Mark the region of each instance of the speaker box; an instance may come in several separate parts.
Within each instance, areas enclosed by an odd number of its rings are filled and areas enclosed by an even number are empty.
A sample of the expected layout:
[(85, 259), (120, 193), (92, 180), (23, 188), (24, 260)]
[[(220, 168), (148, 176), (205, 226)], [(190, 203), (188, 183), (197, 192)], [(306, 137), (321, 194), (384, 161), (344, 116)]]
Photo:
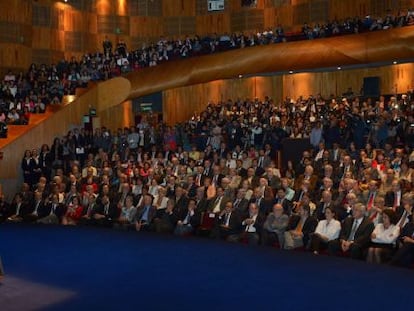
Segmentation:
[(364, 94), (363, 95), (367, 97), (379, 97), (380, 95), (380, 77), (365, 77), (363, 81), (363, 90)]

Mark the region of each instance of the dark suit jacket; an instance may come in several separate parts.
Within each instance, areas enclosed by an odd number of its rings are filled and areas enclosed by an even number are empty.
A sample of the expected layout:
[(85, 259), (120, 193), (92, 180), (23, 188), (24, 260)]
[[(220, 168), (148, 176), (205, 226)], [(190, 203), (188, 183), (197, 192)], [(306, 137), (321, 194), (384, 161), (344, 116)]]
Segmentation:
[[(313, 215), (318, 221), (323, 220), (325, 219), (324, 208), (324, 202), (319, 202), (313, 214)], [(334, 210), (336, 213), (336, 207), (333, 201), (328, 205), (328, 206)]]
[(207, 209), (209, 205), (209, 201), (205, 198), (201, 199), (196, 205), (196, 209), (201, 213), (201, 212), (205, 212)]
[(217, 222), (218, 226), (220, 226), (221, 229), (226, 231), (228, 235), (229, 234), (236, 234), (240, 232), (241, 228), (241, 223), (242, 223), (239, 212), (233, 211), (232, 212), (230, 216), (229, 223), (228, 227), (223, 227), (221, 226), (225, 225), (226, 219), (226, 215), (221, 216), (217, 218)]
[[(148, 213), (148, 224), (151, 224), (155, 216), (156, 216), (157, 210), (155, 206), (151, 206)], [(140, 221), (145, 209), (145, 207), (143, 206), (141, 206), (137, 208), (137, 211), (135, 217), (135, 221), (139, 222)]]
[(95, 207), (92, 212), (92, 215), (96, 214), (100, 214), (106, 216), (106, 218), (117, 219), (119, 216), (119, 210), (115, 204), (109, 203), (108, 213), (105, 213), (105, 206), (101, 203), (97, 204), (96, 203)]
[[(189, 224), (190, 223), (192, 227), (192, 228), (196, 228), (200, 225), (201, 221), (201, 213), (199, 213), (196, 209), (193, 216), (190, 216)], [(178, 220), (184, 221), (187, 216), (188, 212), (188, 210), (187, 208), (183, 214), (179, 216)]]
[(233, 211), (236, 212), (240, 215), (245, 215), (248, 211), (249, 202), (248, 200), (244, 198), (238, 203), (237, 208), (235, 205), (235, 201), (238, 199), (236, 198), (233, 202)]
[[(364, 217), (355, 234), (354, 238), (354, 242), (363, 248), (368, 246), (371, 239), (371, 234), (374, 229), (374, 225), (368, 217)], [(349, 217), (344, 220), (340, 234), (339, 239), (344, 240), (348, 240), (350, 236), (352, 229), (354, 221), (354, 217)]]
[[(392, 208), (394, 204), (395, 197), (395, 193), (392, 191), (387, 191), (385, 195), (385, 205), (386, 207), (390, 207)], [(401, 201), (403, 194), (401, 190), (401, 194), (400, 203), (401, 203), (402, 199)]]
[[(264, 224), (266, 218), (265, 217), (262, 213), (259, 213), (257, 216), (255, 223), (252, 225), (255, 227), (256, 231), (257, 234), (261, 234), (263, 228), (263, 224)], [(250, 218), (249, 214), (248, 213), (245, 217), (242, 218), (242, 223), (245, 219)], [(246, 225), (242, 225), (242, 232), (245, 231), (247, 226)]]
[[(302, 228), (303, 238), (303, 242), (305, 246), (309, 243), (310, 236), (315, 230), (318, 223), (317, 219), (313, 216), (309, 216), (304, 223)], [(290, 216), (288, 225), (286, 231), (293, 230), (297, 227), (301, 218), (299, 215), (294, 215)]]
[[(47, 216), (51, 213), (52, 207), (52, 203), (50, 202), (42, 206), (42, 208), (38, 210), (38, 214), (39, 218), (42, 218)], [(55, 211), (55, 215), (60, 219), (66, 213), (66, 209), (67, 209), (65, 205), (61, 204), (58, 203), (56, 208)]]

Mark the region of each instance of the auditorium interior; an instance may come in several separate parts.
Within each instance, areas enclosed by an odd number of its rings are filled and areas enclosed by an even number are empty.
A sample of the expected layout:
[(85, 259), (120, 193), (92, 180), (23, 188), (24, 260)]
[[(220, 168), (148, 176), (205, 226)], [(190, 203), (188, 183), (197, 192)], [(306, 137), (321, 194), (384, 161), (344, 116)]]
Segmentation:
[(0, 310), (116, 310), (121, 309), (167, 310), (206, 310), (282, 308), (288, 310), (331, 309), (335, 310), (404, 308), (411, 303), (414, 254), (414, 0), (22, 0), (2, 1), (0, 13)]

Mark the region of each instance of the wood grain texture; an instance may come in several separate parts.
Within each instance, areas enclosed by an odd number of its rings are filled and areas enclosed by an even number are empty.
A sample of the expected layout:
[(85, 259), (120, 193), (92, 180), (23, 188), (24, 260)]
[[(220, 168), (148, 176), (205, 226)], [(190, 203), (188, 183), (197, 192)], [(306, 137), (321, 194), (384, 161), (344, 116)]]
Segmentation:
[(368, 33), (310, 41), (306, 41), (247, 48), (211, 55), (166, 63), (154, 68), (147, 68), (125, 76), (131, 83), (130, 99), (168, 89), (196, 84), (221, 79), (231, 79), (246, 74), (255, 74), (259, 73), (332, 67), (348, 65), (363, 64), (410, 58), (414, 55), (414, 27), (406, 27), (382, 32), (380, 37), (377, 33)]

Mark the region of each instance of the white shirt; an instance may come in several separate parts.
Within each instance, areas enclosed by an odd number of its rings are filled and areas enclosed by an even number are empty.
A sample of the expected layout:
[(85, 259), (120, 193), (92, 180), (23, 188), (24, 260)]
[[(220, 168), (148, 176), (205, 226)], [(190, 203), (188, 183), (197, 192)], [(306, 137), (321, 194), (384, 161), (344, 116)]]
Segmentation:
[[(253, 220), (253, 222), (249, 225), (247, 225), (245, 231), (247, 232), (254, 233), (256, 232), (256, 228), (254, 226), (257, 216), (257, 214), (254, 215), (249, 218)], [(245, 225), (245, 222), (243, 221), (242, 225)]]
[(320, 236), (328, 238), (328, 241), (334, 240), (338, 238), (341, 229), (341, 225), (339, 221), (334, 219), (330, 220), (329, 223), (328, 223), (327, 219), (319, 221), (319, 222), (315, 231), (316, 234), (317, 232)]
[(394, 225), (390, 225), (387, 230), (385, 229), (383, 224), (381, 223), (377, 225), (376, 224), (374, 231), (372, 233), (376, 235), (375, 239), (372, 239), (372, 242), (377, 243), (390, 244), (394, 244), (396, 241), (400, 233), (400, 229), (399, 226)]

